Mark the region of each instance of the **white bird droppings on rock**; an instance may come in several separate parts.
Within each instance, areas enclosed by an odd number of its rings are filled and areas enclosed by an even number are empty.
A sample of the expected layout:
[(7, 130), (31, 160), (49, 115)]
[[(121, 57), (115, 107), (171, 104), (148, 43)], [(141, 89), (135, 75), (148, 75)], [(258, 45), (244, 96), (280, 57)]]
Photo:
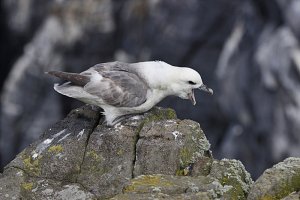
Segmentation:
[(24, 172), (20, 171), (15, 174), (18, 176), (22, 176), (24, 174), (22, 173)]
[(32, 158), (35, 159), (46, 149), (48, 148), (55, 138), (59, 137), (62, 134), (67, 130), (65, 129), (57, 133), (52, 137), (45, 140), (41, 143), (37, 145), (36, 149), (30, 154), (32, 154)]
[(122, 130), (123, 126), (124, 127), (121, 123), (116, 123), (118, 124), (114, 125), (114, 127), (117, 131)]
[(173, 131), (172, 133), (174, 136), (174, 137), (176, 141), (177, 137), (182, 135), (183, 134), (177, 131)]
[(52, 139), (47, 139), (42, 142), (45, 144), (49, 144), (53, 141), (53, 137)]
[(78, 142), (80, 140), (84, 133), (85, 129), (82, 129), (77, 135), (76, 137), (78, 138)]
[(58, 142), (60, 142), (67, 138), (71, 133), (66, 134), (65, 136), (58, 140)]

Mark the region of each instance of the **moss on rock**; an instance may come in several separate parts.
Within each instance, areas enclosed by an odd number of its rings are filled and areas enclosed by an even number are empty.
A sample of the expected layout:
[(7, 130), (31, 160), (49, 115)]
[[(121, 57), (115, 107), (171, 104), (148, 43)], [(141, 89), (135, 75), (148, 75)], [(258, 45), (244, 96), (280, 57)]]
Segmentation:
[(264, 199), (281, 199), (287, 196), (291, 193), (295, 191), (300, 191), (300, 158), (289, 158), (275, 165), (271, 168), (266, 170), (259, 178), (254, 184), (250, 191), (248, 198), (249, 200)]
[(40, 160), (42, 157), (43, 156), (39, 156), (35, 159), (34, 159), (30, 156), (23, 155), (22, 157), (24, 168), (24, 169), (26, 172), (35, 176), (39, 176), (41, 175), (41, 171)]
[(21, 184), (21, 188), (25, 190), (32, 190), (33, 188), (33, 183), (29, 182), (25, 182)]
[(217, 160), (213, 161), (211, 171), (209, 176), (213, 177), (219, 180), (220, 183), (224, 186), (233, 186), (226, 193), (224, 196), (228, 198), (239, 199), (244, 199), (246, 198), (251, 186), (253, 182), (250, 175), (245, 169), (241, 162), (237, 160), (231, 159), (232, 160), (226, 159), (222, 159), (221, 161)]
[(49, 146), (48, 152), (50, 153), (54, 153), (55, 154), (59, 153), (63, 151), (63, 149), (62, 145), (54, 145), (50, 147)]

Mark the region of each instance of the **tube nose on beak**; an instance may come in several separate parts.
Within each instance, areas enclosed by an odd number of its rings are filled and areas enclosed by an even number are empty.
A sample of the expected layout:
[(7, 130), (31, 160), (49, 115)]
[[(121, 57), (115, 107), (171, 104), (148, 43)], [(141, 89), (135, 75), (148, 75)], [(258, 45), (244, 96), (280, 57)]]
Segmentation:
[(198, 88), (201, 90), (207, 92), (211, 95), (213, 95), (213, 90), (212, 89), (207, 87), (207, 86), (203, 84)]

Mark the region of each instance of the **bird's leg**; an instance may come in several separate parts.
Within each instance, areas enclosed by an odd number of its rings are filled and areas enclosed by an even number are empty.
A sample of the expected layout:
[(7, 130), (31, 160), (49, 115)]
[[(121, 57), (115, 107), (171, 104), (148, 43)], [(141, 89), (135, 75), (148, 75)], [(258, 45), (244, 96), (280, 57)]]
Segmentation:
[(121, 122), (132, 117), (136, 116), (143, 115), (143, 113), (139, 114), (129, 114), (117, 117), (115, 120), (114, 118), (113, 125), (117, 125), (116, 124)]
[(103, 125), (106, 124), (105, 116), (102, 116), (99, 121), (99, 125)]

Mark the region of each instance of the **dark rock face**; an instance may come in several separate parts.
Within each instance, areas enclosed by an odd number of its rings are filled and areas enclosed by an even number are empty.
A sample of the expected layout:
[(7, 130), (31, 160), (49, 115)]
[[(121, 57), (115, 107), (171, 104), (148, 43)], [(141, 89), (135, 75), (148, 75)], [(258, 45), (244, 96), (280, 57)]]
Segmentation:
[(214, 160), (210, 150), (210, 145), (198, 123), (190, 120), (179, 120), (173, 110), (167, 109), (155, 108), (143, 115), (134, 117), (113, 127), (98, 124), (100, 116), (99, 109), (91, 106), (84, 106), (74, 110), (63, 120), (59, 122), (45, 132), (40, 139), (28, 147), (6, 166), (4, 172), (0, 178), (0, 198), (46, 199), (50, 197), (54, 199), (102, 199), (106, 198), (123, 199), (147, 199), (151, 197), (186, 198), (202, 198), (206, 199), (223, 198), (245, 199), (252, 183), (251, 177), (240, 162), (235, 160)]
[[(226, 43), (220, 58), (216, 73), (220, 83), (219, 100), (221, 107), (226, 116), (229, 116), (231, 123), (225, 135), (221, 147), (221, 154), (226, 157), (233, 157), (241, 159), (250, 171), (262, 171), (267, 166), (286, 158), (287, 155), (299, 156), (298, 132), (299, 128), (298, 106), (300, 102), (298, 97), (299, 93), (298, 89), (300, 84), (299, 73), (299, 49), (297, 32), (289, 25), (299, 20), (285, 16), (285, 24), (277, 24), (273, 22), (266, 24), (261, 23), (260, 19), (256, 16), (254, 11), (244, 13), (243, 18), (236, 23), (230, 36)], [(294, 9), (297, 9), (295, 1), (278, 1), (278, 9), (287, 15), (295, 15)], [(243, 144), (250, 144), (245, 146)]]

